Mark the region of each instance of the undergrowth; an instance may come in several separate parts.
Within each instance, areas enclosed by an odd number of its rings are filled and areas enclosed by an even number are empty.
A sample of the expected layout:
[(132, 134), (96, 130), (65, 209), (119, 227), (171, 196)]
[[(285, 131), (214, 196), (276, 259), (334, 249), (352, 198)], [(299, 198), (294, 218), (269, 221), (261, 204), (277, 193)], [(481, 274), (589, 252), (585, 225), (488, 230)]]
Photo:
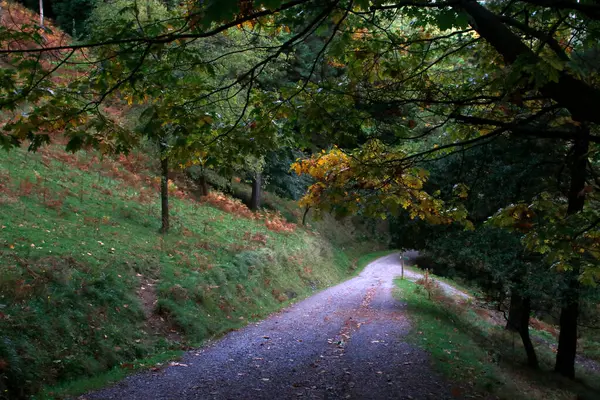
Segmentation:
[[(126, 371), (148, 363), (142, 360), (163, 353), (173, 354), (262, 317), (298, 298), (344, 279), (357, 269), (356, 256), (377, 248), (373, 241), (357, 243), (355, 234), (361, 230), (348, 221), (338, 222), (330, 218), (309, 229), (301, 228), (275, 211), (250, 214), (229, 198), (216, 194), (200, 203), (177, 181), (171, 183), (172, 197), (171, 207), (172, 231), (167, 235), (159, 235), (160, 214), (156, 181), (149, 166), (153, 163), (140, 154), (114, 159), (102, 158), (92, 153), (67, 154), (55, 146), (34, 154), (19, 150), (4, 154), (0, 160), (0, 233), (0, 398), (19, 398), (38, 392), (41, 388), (99, 374), (109, 370)], [(278, 200), (283, 212), (299, 216), (292, 202)]]

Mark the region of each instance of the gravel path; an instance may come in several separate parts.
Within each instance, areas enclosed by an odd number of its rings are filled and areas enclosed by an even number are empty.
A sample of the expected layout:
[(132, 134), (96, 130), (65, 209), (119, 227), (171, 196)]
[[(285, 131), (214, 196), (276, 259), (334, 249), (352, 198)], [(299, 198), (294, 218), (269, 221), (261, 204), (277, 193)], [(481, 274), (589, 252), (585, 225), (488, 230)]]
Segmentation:
[(410, 329), (404, 310), (404, 305), (392, 297), (393, 279), (400, 274), (399, 254), (393, 254), (370, 263), (359, 276), (321, 292), (262, 321), (231, 333), (210, 345), (199, 350), (188, 352), (178, 364), (157, 372), (148, 372), (131, 376), (115, 386), (80, 397), (84, 399), (286, 399), (300, 398), (321, 399), (451, 399), (451, 385), (431, 370), (427, 353), (405, 342), (403, 338)]

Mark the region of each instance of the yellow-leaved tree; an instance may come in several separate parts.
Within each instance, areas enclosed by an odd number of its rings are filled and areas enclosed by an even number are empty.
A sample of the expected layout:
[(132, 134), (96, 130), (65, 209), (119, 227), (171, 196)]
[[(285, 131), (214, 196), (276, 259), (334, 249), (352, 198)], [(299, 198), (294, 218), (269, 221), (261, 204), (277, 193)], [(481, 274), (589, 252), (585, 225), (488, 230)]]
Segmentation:
[(356, 151), (349, 154), (337, 147), (314, 155), (310, 158), (297, 160), (290, 168), (298, 175), (309, 174), (315, 181), (308, 189), (306, 194), (300, 201), (300, 205), (307, 209), (313, 208), (319, 211), (328, 211), (340, 216), (361, 213), (382, 218), (405, 212), (413, 219), (418, 218), (433, 224), (448, 224), (454, 222), (461, 222), (468, 228), (473, 226), (466, 218), (468, 213), (460, 203), (460, 199), (465, 197), (467, 188), (463, 186), (456, 194), (456, 200), (450, 204), (437, 197), (437, 193), (431, 194), (426, 191), (425, 186), (429, 175), (425, 169), (404, 164), (401, 161), (406, 155), (399, 150), (394, 150), (375, 140), (369, 142)]

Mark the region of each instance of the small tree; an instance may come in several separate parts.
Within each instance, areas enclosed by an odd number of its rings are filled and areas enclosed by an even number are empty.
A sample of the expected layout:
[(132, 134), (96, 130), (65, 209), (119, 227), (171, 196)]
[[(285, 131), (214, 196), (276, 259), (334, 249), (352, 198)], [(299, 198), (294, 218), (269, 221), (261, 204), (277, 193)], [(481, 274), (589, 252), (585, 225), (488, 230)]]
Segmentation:
[(39, 11), (40, 27), (44, 27), (44, 9), (43, 0), (39, 0)]

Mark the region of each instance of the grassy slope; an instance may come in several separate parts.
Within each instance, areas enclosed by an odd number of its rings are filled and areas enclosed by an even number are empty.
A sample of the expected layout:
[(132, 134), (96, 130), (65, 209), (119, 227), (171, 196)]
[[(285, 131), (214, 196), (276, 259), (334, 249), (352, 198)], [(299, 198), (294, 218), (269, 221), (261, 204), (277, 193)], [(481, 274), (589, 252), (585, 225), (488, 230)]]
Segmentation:
[[(99, 159), (90, 154), (69, 155), (52, 146), (35, 155), (21, 150), (1, 154), (0, 162), (0, 324), (0, 389), (15, 396), (36, 390), (43, 386), (97, 374), (115, 367), (125, 370), (139, 366), (140, 360), (161, 353), (173, 356), (180, 349), (200, 344), (206, 339), (244, 325), (318, 289), (342, 280), (356, 269), (354, 259), (359, 253), (373, 250), (376, 245), (366, 242), (357, 247), (351, 227), (332, 220), (319, 223), (311, 230), (296, 228), (293, 232), (273, 231), (264, 226), (266, 217), (277, 230), (278, 218), (271, 216), (249, 219), (207, 204), (201, 204), (179, 192), (180, 198), (172, 197), (172, 232), (165, 236), (157, 234), (160, 222), (155, 180), (141, 165), (147, 162), (142, 156), (116, 161)], [(288, 206), (287, 214), (297, 213), (289, 202), (279, 201), (279, 207)], [(319, 226), (329, 233), (320, 235)]]
[[(542, 366), (540, 371), (532, 371), (525, 366), (524, 352), (518, 335), (505, 331), (502, 326), (497, 325), (482, 317), (483, 313), (477, 313), (477, 307), (471, 303), (459, 304), (439, 293), (430, 300), (426, 291), (418, 284), (405, 280), (397, 280), (397, 297), (406, 302), (413, 325), (411, 340), (430, 353), (435, 367), (440, 371), (452, 382), (462, 382), (461, 386), (457, 386), (456, 391), (463, 394), (486, 398), (491, 394), (495, 398), (510, 400), (515, 399), (591, 399), (598, 398), (598, 376), (579, 368), (578, 373), (579, 380), (574, 382), (560, 377), (552, 372), (552, 368), (555, 354), (546, 346), (535, 346)], [(451, 280), (445, 279), (446, 283), (453, 284)], [(533, 336), (539, 333), (532, 329)]]

